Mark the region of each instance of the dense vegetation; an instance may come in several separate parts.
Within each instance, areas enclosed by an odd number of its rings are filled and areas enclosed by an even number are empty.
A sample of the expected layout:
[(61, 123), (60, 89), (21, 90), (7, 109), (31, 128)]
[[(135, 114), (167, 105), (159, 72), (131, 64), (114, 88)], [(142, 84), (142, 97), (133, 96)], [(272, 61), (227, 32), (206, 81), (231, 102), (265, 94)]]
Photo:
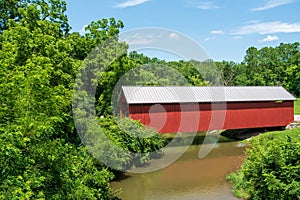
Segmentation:
[[(127, 45), (118, 41), (116, 36), (124, 26), (122, 22), (114, 19), (104, 19), (91, 23), (86, 28), (86, 34), (82, 35), (77, 32), (71, 32), (71, 27), (65, 14), (67, 3), (63, 0), (16, 0), (8, 1), (0, 0), (0, 7), (0, 125), (0, 199), (116, 199), (116, 193), (111, 190), (109, 182), (114, 176), (110, 169), (98, 161), (110, 155), (122, 169), (144, 164), (151, 158), (149, 153), (160, 149), (164, 144), (159, 135), (152, 130), (146, 129), (140, 124), (126, 119), (121, 120), (126, 131), (120, 129), (112, 115), (115, 111), (111, 104), (112, 95), (115, 87), (120, 79), (130, 80), (130, 84), (145, 85), (207, 85), (218, 84), (220, 80), (215, 80), (216, 71), (211, 70), (211, 62), (184, 61), (170, 62), (148, 57), (134, 52), (126, 53)], [(101, 72), (101, 79), (96, 80), (97, 87), (95, 104), (99, 123), (102, 127), (105, 134), (116, 146), (132, 152), (143, 153), (139, 156), (125, 155), (121, 157), (111, 153), (104, 142), (97, 143), (99, 149), (103, 148), (97, 160), (83, 146), (74, 125), (72, 111), (72, 96), (75, 79), (80, 67), (84, 65), (84, 60), (95, 47), (114, 37), (113, 48), (124, 53)], [(217, 63), (220, 75), (225, 85), (282, 85), (295, 95), (299, 95), (300, 62), (299, 43), (283, 44), (274, 48), (268, 47), (258, 50), (252, 47), (247, 50), (244, 62), (239, 64), (225, 61)], [(95, 57), (103, 62), (108, 62), (108, 58), (113, 56), (110, 49), (104, 49), (105, 57)], [(197, 72), (199, 68), (205, 68), (206, 74)], [(150, 135), (152, 137), (135, 137), (137, 136)], [(145, 66), (136, 71), (137, 66)], [(136, 129), (131, 129), (134, 122)], [(90, 64), (99, 60), (91, 60)]]
[(251, 148), (246, 151), (247, 158), (239, 171), (228, 176), (228, 179), (234, 184), (234, 191), (237, 196), (248, 199), (274, 199), (291, 200), (300, 199), (300, 151), (299, 153), (300, 145), (300, 128), (278, 132), (270, 132), (251, 139)]
[[(87, 54), (97, 45), (106, 39), (117, 34), (123, 26), (122, 22), (112, 18), (108, 20), (104, 19), (90, 24), (87, 28), (87, 34), (71, 33), (66, 14), (66, 1), (55, 0), (43, 1), (45, 0), (28, 1), (15, 0), (13, 1), (0, 1), (0, 12), (1, 16), (0, 29), (0, 89), (1, 93), (0, 100), (0, 141), (1, 145), (0, 152), (0, 199), (115, 199), (116, 194), (110, 189), (109, 182), (114, 177), (113, 173), (90, 155), (81, 143), (73, 122), (71, 104), (74, 81), (78, 70)], [(142, 152), (153, 151), (160, 148), (162, 142), (157, 133), (153, 133), (155, 139), (148, 138), (141, 141), (116, 129), (114, 121), (109, 117), (101, 120), (107, 134), (115, 144), (119, 144), (122, 148), (129, 149), (135, 152)], [(131, 160), (138, 160), (134, 163), (143, 164), (149, 157), (134, 158), (129, 155), (126, 159), (116, 157), (116, 162), (123, 166), (130, 167)], [(142, 134), (149, 131), (141, 127), (138, 131)]]
[(221, 76), (225, 85), (265, 86), (283, 86), (290, 92), (296, 96), (300, 96), (300, 46), (298, 42), (290, 44), (281, 44), (276, 47), (264, 47), (260, 49), (254, 48), (256, 47), (251, 47), (246, 51), (246, 55), (242, 63), (237, 63), (224, 61), (222, 62), (216, 63), (221, 72)]
[(294, 102), (294, 107), (295, 113), (294, 111), (295, 115), (300, 115), (300, 98), (298, 98), (297, 101)]

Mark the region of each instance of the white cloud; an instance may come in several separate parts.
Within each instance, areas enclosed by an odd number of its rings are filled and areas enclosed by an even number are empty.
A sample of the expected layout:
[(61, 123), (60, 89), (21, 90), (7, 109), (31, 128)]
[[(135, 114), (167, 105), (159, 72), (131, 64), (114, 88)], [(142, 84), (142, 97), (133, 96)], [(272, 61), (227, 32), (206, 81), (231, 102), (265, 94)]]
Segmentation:
[(278, 21), (274, 21), (272, 22), (268, 22), (256, 23), (243, 26), (237, 29), (232, 31), (232, 34), (235, 35), (241, 35), (257, 33), (263, 35), (267, 34), (284, 33), (293, 33), (300, 32), (300, 23), (285, 23)]
[(279, 40), (279, 37), (275, 35), (268, 35), (267, 37), (261, 40), (258, 41), (263, 43), (264, 42), (270, 42), (274, 41)]
[(120, 3), (116, 5), (115, 6), (115, 7), (120, 8), (125, 8), (139, 5), (144, 3), (150, 0), (128, 0), (128, 1), (121, 3)]
[(265, 4), (263, 6), (252, 9), (254, 11), (261, 11), (270, 9), (280, 6), (292, 3), (296, 0), (267, 0)]
[(262, 22), (259, 20), (251, 20), (247, 21), (241, 24), (244, 24), (242, 25), (256, 24)]
[(244, 37), (240, 36), (234, 36), (233, 39), (238, 40), (238, 39), (242, 39)]
[(212, 29), (211, 34), (218, 35), (222, 35), (225, 33), (221, 30), (213, 30)]
[(124, 39), (124, 42), (125, 40), (126, 44), (131, 45), (147, 45), (152, 43), (153, 42), (152, 40), (142, 39), (130, 40), (129, 38), (128, 40)]
[(197, 8), (205, 10), (214, 9), (220, 8), (219, 6), (214, 3), (216, 2), (210, 1), (200, 1), (202, 2), (197, 2), (196, 5)]
[(208, 37), (203, 40), (207, 42), (208, 41), (215, 40), (217, 38), (214, 36), (212, 37)]
[(120, 40), (125, 42), (129, 45), (147, 45), (153, 43), (153, 36), (151, 35), (147, 35), (135, 34), (133, 35), (119, 38), (122, 39)]
[(169, 37), (171, 40), (175, 40), (179, 39), (179, 35), (176, 33), (171, 33), (169, 36)]

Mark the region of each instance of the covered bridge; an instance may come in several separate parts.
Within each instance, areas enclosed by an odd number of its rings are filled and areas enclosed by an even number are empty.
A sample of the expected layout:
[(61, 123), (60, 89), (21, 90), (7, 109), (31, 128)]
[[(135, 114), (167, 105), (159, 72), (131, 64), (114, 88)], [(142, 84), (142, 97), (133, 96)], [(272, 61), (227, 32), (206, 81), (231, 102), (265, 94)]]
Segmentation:
[(199, 87), (177, 86), (122, 86), (120, 101), (120, 115), (129, 117), (135, 120), (139, 120), (144, 124), (155, 129), (161, 133), (184, 132), (189, 132), (213, 130), (238, 129), (245, 128), (274, 127), (286, 126), (294, 121), (294, 102), (296, 99), (282, 87)]

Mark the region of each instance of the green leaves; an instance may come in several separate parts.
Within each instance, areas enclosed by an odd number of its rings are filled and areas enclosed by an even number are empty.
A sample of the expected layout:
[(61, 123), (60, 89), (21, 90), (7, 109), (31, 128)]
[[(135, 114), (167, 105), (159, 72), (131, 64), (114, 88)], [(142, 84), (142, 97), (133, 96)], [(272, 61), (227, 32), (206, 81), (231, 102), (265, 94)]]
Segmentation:
[(299, 184), (300, 186), (300, 155), (299, 151), (300, 147), (300, 136), (299, 138), (300, 128), (287, 131), (267, 133), (251, 140), (251, 148), (247, 150), (247, 159), (239, 171), (235, 174), (231, 174), (228, 178), (234, 185), (234, 189), (235, 193), (242, 197), (249, 199), (299, 199), (300, 189)]
[(12, 22), (22, 22), (25, 26), (31, 30), (38, 26), (39, 21), (49, 20), (53, 24), (58, 25), (59, 31), (60, 36), (67, 35), (70, 30), (70, 27), (68, 23), (68, 19), (65, 14), (66, 8), (66, 2), (63, 0), (12, 0), (8, 1), (0, 1), (0, 33), (7, 29), (11, 27), (16, 23)]
[[(79, 137), (76, 133), (72, 118), (71, 101), (75, 77), (83, 59), (96, 43), (96, 39), (74, 33), (69, 36), (68, 32), (70, 27), (65, 14), (66, 6), (65, 1), (59, 0), (37, 0), (29, 1), (0, 1), (0, 15), (6, 17), (0, 20), (0, 92), (0, 182), (0, 199), (114, 199), (116, 195), (110, 188), (109, 181), (113, 178), (113, 174), (95, 160), (81, 145)], [(114, 29), (108, 23), (105, 28), (99, 27), (100, 38), (108, 38), (111, 32), (117, 33), (121, 22), (115, 22), (111, 19)]]
[(225, 85), (252, 86), (283, 86), (296, 96), (300, 96), (299, 90), (300, 86), (299, 77), (299, 71), (298, 67), (300, 63), (300, 47), (298, 42), (287, 44), (281, 44), (276, 47), (264, 47), (260, 49), (253, 47), (247, 48), (246, 54), (244, 58), (244, 62), (240, 63), (227, 62), (227, 61), (219, 62), (215, 63), (220, 71), (221, 77)]
[[(165, 144), (165, 142), (157, 132), (151, 129), (145, 128), (141, 123), (137, 121), (133, 121), (127, 118), (117, 118), (109, 117), (107, 118), (99, 118), (100, 125), (103, 131), (108, 138), (112, 141), (114, 145), (128, 152), (127, 158), (123, 161), (122, 158), (116, 158), (116, 160), (121, 161), (120, 163), (123, 169), (139, 166), (146, 164), (146, 162), (150, 160), (150, 152), (157, 152), (157, 158), (163, 154), (159, 151)], [(132, 153), (138, 153), (136, 154), (130, 154)]]
[[(284, 79), (284, 84), (287, 89), (298, 96), (300, 95), (300, 63), (297, 65), (292, 65), (290, 66), (285, 70), (286, 76)], [(299, 56), (300, 58), (300, 54), (299, 52)]]

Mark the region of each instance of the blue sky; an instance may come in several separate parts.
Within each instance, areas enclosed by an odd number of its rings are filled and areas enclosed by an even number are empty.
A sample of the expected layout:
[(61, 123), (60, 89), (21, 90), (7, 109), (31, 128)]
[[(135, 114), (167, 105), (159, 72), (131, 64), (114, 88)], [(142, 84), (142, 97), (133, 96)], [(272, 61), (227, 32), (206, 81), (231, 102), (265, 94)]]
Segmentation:
[[(139, 28), (155, 27), (162, 28), (171, 29), (192, 39), (202, 47), (213, 60), (218, 61), (224, 60), (238, 62), (243, 61), (246, 49), (252, 46), (259, 48), (266, 46), (276, 46), (282, 43), (300, 42), (300, 0), (193, 0), (67, 0), (68, 6), (67, 14), (73, 31), (82, 31), (84, 26), (99, 19), (113, 17), (124, 22), (125, 28), (120, 32), (124, 32)], [(166, 55), (153, 51), (148, 54), (163, 59), (172, 60), (172, 55)], [(173, 39), (177, 36), (172, 35)]]

